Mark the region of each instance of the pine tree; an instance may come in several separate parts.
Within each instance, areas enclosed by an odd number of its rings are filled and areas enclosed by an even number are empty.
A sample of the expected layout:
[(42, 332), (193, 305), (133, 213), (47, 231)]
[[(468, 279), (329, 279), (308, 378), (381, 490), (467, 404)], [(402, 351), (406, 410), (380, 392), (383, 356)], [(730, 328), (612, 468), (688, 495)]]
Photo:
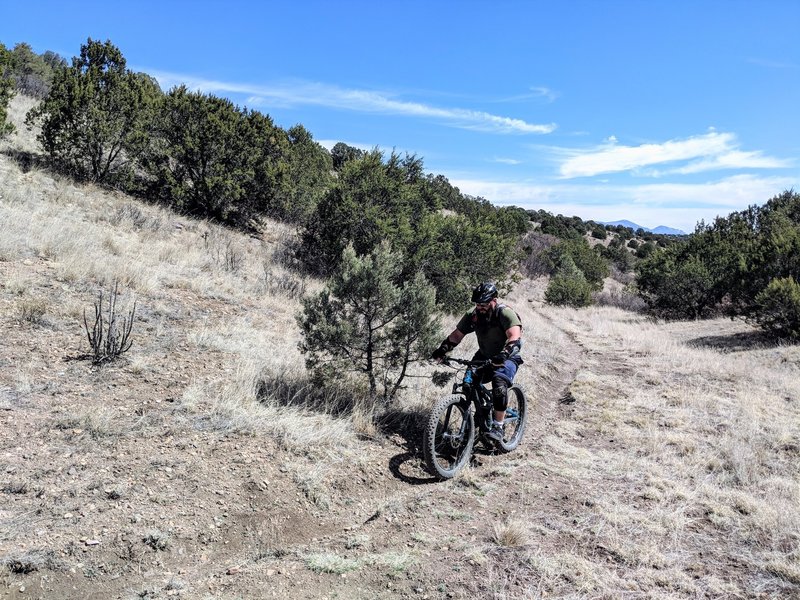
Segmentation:
[(420, 273), (401, 283), (403, 257), (383, 243), (368, 255), (358, 256), (351, 244), (344, 251), (340, 265), (321, 293), (304, 300), (303, 312), (296, 318), (304, 336), (299, 348), (306, 356), (306, 366), (323, 378), (330, 378), (342, 373), (354, 372), (366, 378), (373, 399), (390, 402), (400, 390), (413, 360), (426, 355), (436, 343), (438, 330), (434, 290)]

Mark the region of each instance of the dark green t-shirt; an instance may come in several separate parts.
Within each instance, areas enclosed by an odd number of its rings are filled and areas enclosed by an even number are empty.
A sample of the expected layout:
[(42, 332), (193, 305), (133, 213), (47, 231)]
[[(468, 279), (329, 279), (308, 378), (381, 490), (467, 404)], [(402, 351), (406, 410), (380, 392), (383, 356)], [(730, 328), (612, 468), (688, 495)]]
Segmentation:
[(475, 332), (480, 350), (485, 357), (490, 358), (501, 352), (505, 346), (507, 339), (506, 330), (514, 326), (521, 326), (521, 322), (515, 311), (505, 306), (498, 306), (496, 310), (487, 317), (481, 316), (474, 310), (466, 313), (456, 326), (459, 331), (465, 334)]

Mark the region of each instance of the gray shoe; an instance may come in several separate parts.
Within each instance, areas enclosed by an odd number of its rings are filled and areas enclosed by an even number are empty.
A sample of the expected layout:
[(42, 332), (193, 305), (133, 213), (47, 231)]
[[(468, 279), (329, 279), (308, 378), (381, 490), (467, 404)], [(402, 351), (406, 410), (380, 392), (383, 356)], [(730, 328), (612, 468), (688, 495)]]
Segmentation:
[(492, 440), (498, 442), (502, 441), (504, 436), (504, 426), (502, 425), (493, 424), (491, 428), (487, 433), (487, 437)]

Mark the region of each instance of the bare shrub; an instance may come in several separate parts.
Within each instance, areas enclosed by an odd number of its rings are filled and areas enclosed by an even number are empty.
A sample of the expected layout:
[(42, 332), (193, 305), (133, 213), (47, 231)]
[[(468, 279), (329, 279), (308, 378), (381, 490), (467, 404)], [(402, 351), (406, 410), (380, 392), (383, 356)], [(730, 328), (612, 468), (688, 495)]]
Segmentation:
[(44, 316), (47, 310), (47, 304), (45, 300), (41, 299), (24, 298), (21, 302), (20, 307), (20, 318), (24, 321), (33, 324), (42, 324), (44, 321)]
[(132, 203), (127, 202), (115, 208), (116, 209), (109, 218), (109, 222), (114, 225), (118, 226), (124, 223), (129, 223), (135, 230), (144, 230), (157, 231), (161, 229), (163, 225), (163, 221), (158, 217), (145, 214), (139, 207)]
[(278, 236), (275, 242), (274, 248), (272, 250), (269, 262), (294, 270), (300, 270), (300, 263), (297, 258), (298, 250), (300, 244), (300, 240), (296, 233), (283, 231)]
[(304, 297), (307, 287), (306, 280), (286, 272), (282, 272), (276, 273), (271, 262), (265, 261), (263, 264), (263, 285), (266, 292), (275, 295), (281, 295), (293, 299)]
[(34, 549), (26, 551), (13, 553), (0, 558), (0, 564), (15, 574), (27, 574), (44, 569), (51, 570), (65, 570), (65, 563), (57, 557), (52, 550), (42, 550)]
[(534, 278), (551, 274), (553, 271), (554, 266), (552, 261), (549, 257), (547, 251), (559, 242), (559, 238), (550, 234), (546, 234), (536, 231), (530, 231), (523, 239), (520, 243), (521, 248), (525, 254), (525, 258), (520, 262), (520, 270), (529, 277)]
[(104, 299), (104, 295), (102, 289), (98, 295), (98, 299), (94, 306), (95, 317), (91, 330), (88, 322), (85, 309), (83, 314), (85, 327), (91, 350), (92, 363), (98, 365), (114, 360), (129, 350), (132, 344), (131, 336), (136, 308), (136, 301), (127, 315), (121, 318), (118, 313), (117, 303), (119, 295), (119, 287), (116, 281), (106, 303)]
[(610, 269), (610, 277), (626, 286), (631, 284), (636, 280), (635, 272), (631, 270), (627, 271), (621, 270), (616, 264), (612, 262)]
[(244, 260), (243, 252), (235, 243), (232, 238), (227, 235), (223, 232), (213, 230), (205, 231), (201, 236), (203, 240), (205, 249), (215, 264), (220, 266), (223, 270), (234, 273), (238, 272), (243, 265)]
[(154, 529), (147, 532), (145, 536), (141, 540), (155, 551), (166, 550), (170, 545), (170, 535), (157, 529)]
[(593, 293), (592, 297), (595, 304), (601, 306), (610, 306), (633, 312), (643, 312), (647, 306), (644, 300), (635, 293), (629, 286), (623, 289), (597, 292)]
[(235, 246), (231, 240), (229, 240), (224, 247), (222, 265), (226, 271), (236, 273), (241, 269), (243, 262), (243, 255), (241, 250)]

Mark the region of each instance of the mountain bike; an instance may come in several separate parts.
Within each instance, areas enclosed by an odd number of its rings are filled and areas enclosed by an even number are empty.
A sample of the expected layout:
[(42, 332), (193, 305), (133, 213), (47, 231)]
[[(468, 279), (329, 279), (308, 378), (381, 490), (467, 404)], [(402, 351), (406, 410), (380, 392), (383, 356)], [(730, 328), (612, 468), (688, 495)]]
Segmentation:
[(490, 389), (481, 381), (492, 361), (474, 361), (445, 357), (442, 364), (466, 366), (460, 381), (454, 382), (451, 394), (438, 400), (431, 412), (423, 437), (423, 453), (426, 466), (432, 474), (443, 480), (453, 478), (470, 460), (476, 438), (503, 453), (513, 451), (519, 444), (524, 432), (526, 421), (526, 398), (522, 389), (516, 384), (508, 388), (508, 398), (503, 439), (497, 442), (487, 437), (493, 418), (493, 403)]

